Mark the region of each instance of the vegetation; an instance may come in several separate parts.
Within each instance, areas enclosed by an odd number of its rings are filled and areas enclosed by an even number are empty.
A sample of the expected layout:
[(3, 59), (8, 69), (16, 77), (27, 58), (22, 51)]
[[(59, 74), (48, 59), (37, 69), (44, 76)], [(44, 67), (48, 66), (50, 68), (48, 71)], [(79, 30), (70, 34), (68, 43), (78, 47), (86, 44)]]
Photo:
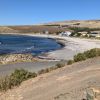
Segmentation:
[(74, 61), (76, 62), (86, 60), (86, 57), (84, 53), (80, 53), (74, 56)]
[[(33, 73), (35, 72), (31, 73), (33, 72), (29, 72), (23, 69), (17, 69), (9, 76), (4, 77), (6, 78), (1, 78), (0, 81), (0, 89), (1, 91), (5, 91), (14, 87), (14, 86), (18, 86), (24, 81), (30, 78), (38, 77), (36, 76), (39, 75), (50, 72), (59, 68), (61, 68), (65, 66), (65, 64), (63, 63), (59, 63), (55, 65), (55, 66), (40, 70), (38, 73)], [(73, 60), (70, 60), (66, 63), (69, 65), (75, 62), (77, 62), (85, 60), (89, 58), (97, 57), (100, 56), (100, 48), (95, 48), (90, 50), (89, 50), (82, 53), (80, 53), (76, 55), (75, 55)]]
[(0, 90), (5, 91), (9, 89), (10, 89), (15, 86), (19, 86), (21, 83), (22, 82), (30, 78), (36, 77), (38, 75), (35, 73), (29, 72), (23, 69), (18, 70), (17, 68), (10, 76), (6, 76), (5, 78), (0, 79)]
[(82, 53), (77, 53), (79, 54), (75, 55), (73, 60), (70, 60), (66, 63), (69, 65), (75, 62), (83, 61), (89, 58), (97, 57), (100, 56), (100, 48), (96, 48), (89, 50)]
[[(91, 38), (100, 39), (100, 38), (96, 38), (96, 37), (88, 35), (92, 32), (90, 31), (100, 31), (100, 28), (93, 28), (81, 27), (70, 27), (69, 29), (73, 30), (73, 31), (70, 36), (81, 37), (87, 38)], [(79, 32), (87, 32), (86, 35), (83, 35)]]
[(67, 65), (70, 65), (74, 63), (74, 60), (68, 60)]
[(44, 69), (41, 70), (37, 73), (32, 72), (34, 73), (30, 72), (26, 71), (28, 70), (20, 69), (16, 69), (10, 76), (6, 76), (6, 77), (0, 79), (0, 90), (3, 91), (7, 91), (7, 90), (12, 88), (16, 86), (19, 86), (22, 82), (31, 78), (34, 78), (38, 76), (36, 75), (38, 75), (50, 72), (50, 71), (55, 70), (59, 68), (64, 67), (64, 64), (62, 63), (58, 63), (56, 66)]
[(59, 63), (55, 65), (57, 66), (55, 67), (60, 68), (65, 66), (65, 64), (63, 63)]
[(39, 75), (42, 74), (50, 72), (59, 68), (61, 68), (65, 66), (65, 64), (63, 63), (59, 63), (55, 65), (55, 66), (44, 69), (40, 70), (38, 73)]
[(92, 31), (96, 31), (100, 30), (100, 28), (93, 28), (81, 27), (72, 27), (68, 28), (70, 29), (77, 33), (78, 32), (87, 31), (88, 32)]

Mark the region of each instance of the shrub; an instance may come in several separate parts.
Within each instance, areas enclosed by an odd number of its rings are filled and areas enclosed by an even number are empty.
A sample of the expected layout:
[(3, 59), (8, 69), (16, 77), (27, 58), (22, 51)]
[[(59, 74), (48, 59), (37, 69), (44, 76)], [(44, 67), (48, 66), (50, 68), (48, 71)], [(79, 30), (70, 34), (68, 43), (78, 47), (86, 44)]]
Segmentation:
[(12, 88), (12, 87), (20, 85), (21, 83), (22, 82), (30, 78), (36, 77), (38, 75), (35, 73), (29, 72), (23, 69), (18, 70), (17, 68), (11, 75), (4, 78), (0, 79), (0, 90), (5, 90), (5, 91)]
[(64, 67), (66, 65), (63, 63), (57, 63), (56, 66), (58, 68)]
[(45, 68), (47, 69), (43, 69), (38, 72), (38, 74), (42, 74), (47, 73), (49, 72), (49, 68)]
[(74, 63), (74, 61), (72, 60), (68, 60), (67, 65), (70, 65)]
[(19, 85), (21, 82), (33, 77), (36, 77), (38, 75), (36, 73), (32, 73), (27, 71), (23, 69), (19, 70), (17, 68), (14, 72), (14, 73), (11, 74), (10, 77), (13, 84), (14, 85)]
[(41, 74), (47, 73), (53, 70), (55, 70), (59, 68), (64, 67), (64, 64), (63, 63), (59, 63), (54, 66), (49, 68), (43, 69), (38, 72), (39, 76)]
[(81, 33), (76, 33), (76, 36), (79, 37), (81, 36)]
[[(90, 50), (83, 52), (85, 53), (78, 53), (78, 54), (74, 56), (74, 61), (76, 62), (86, 60), (87, 58), (91, 58), (95, 57), (100, 56), (100, 48), (95, 48)], [(67, 62), (70, 64), (71, 62), (72, 61)]]
[(86, 57), (84, 53), (80, 53), (74, 56), (74, 61), (76, 62), (84, 60), (86, 60)]
[(90, 50), (89, 50), (83, 53), (85, 54), (87, 58), (92, 58), (98, 56), (100, 56), (100, 49), (95, 48)]
[(11, 89), (12, 85), (11, 87), (12, 81), (11, 83), (10, 77), (6, 76), (5, 78), (1, 78), (0, 81), (0, 90), (4, 90), (5, 91), (9, 89)]

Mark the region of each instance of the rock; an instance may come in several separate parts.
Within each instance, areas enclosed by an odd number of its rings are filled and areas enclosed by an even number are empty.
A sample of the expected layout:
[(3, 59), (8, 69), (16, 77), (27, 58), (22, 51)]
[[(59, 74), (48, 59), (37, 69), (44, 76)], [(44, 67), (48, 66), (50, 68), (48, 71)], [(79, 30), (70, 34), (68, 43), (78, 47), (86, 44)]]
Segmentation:
[(31, 54), (8, 54), (10, 55), (6, 55), (0, 56), (0, 63), (3, 64), (11, 63), (15, 62), (19, 62), (32, 61), (36, 61), (37, 59), (38, 58), (34, 58)]

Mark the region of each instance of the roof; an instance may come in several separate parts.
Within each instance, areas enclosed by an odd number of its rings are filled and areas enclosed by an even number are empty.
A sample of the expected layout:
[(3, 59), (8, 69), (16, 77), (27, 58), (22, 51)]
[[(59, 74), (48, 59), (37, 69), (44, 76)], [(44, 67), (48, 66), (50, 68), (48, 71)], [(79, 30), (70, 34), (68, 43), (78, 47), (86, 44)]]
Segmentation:
[(91, 31), (91, 33), (99, 33), (100, 35), (100, 31)]

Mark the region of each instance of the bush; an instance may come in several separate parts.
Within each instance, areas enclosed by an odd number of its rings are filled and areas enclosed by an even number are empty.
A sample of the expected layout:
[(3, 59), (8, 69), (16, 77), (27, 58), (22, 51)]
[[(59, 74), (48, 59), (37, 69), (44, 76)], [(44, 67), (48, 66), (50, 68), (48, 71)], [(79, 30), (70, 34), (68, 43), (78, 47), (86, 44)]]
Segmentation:
[(63, 63), (57, 63), (56, 66), (58, 68), (64, 67), (66, 65)]
[(74, 56), (74, 61), (76, 62), (86, 60), (86, 57), (84, 53), (80, 53)]
[[(90, 50), (83, 52), (85, 53), (78, 53), (78, 54), (74, 56), (74, 61), (76, 62), (86, 60), (87, 58), (91, 58), (100, 56), (100, 49), (99, 48), (95, 48)], [(69, 61), (69, 63), (70, 63), (70, 62)]]
[(5, 91), (9, 89), (11, 89), (12, 85), (11, 86), (12, 83), (10, 79), (10, 77), (6, 76), (5, 78), (1, 78), (0, 81), (0, 90), (4, 90)]
[(10, 75), (11, 81), (13, 82), (13, 86), (14, 84), (15, 86), (20, 84), (21, 82), (33, 77), (36, 77), (38, 75), (36, 73), (32, 73), (27, 71), (23, 69), (19, 70), (18, 69), (14, 71), (15, 72)]
[(100, 56), (100, 49), (94, 48), (96, 49), (92, 49), (85, 52), (83, 53), (85, 54), (87, 58), (92, 58), (98, 56)]
[(41, 69), (38, 73), (39, 75), (42, 74), (50, 72), (52, 69), (51, 68), (47, 68), (45, 69)]
[(36, 77), (38, 75), (36, 73), (32, 73), (27, 71), (23, 69), (18, 70), (17, 68), (11, 75), (4, 78), (0, 79), (0, 90), (5, 90), (5, 91), (12, 88), (12, 87), (20, 85), (22, 82), (30, 78)]
[(72, 60), (68, 60), (67, 65), (70, 65), (74, 63), (74, 61)]
[(59, 63), (54, 66), (49, 68), (43, 69), (38, 72), (39, 76), (41, 74), (47, 73), (53, 70), (57, 70), (56, 69), (66, 66), (62, 63)]

